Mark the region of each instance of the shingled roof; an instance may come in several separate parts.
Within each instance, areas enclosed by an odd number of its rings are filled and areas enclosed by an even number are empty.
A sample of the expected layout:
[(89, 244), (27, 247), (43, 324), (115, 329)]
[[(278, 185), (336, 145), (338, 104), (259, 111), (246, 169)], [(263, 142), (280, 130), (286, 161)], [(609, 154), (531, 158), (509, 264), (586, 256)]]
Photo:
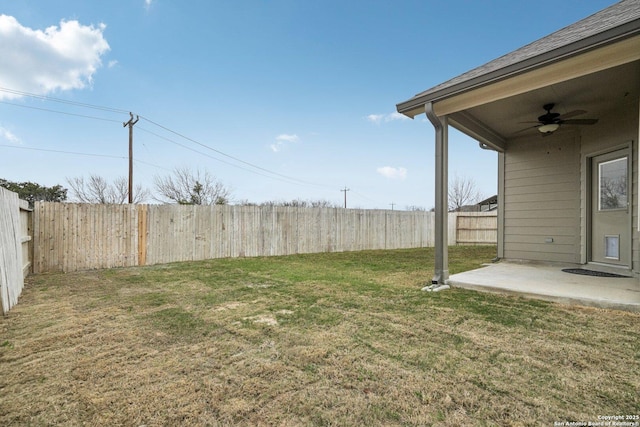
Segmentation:
[(437, 101), (517, 74), (525, 72), (562, 59), (636, 35), (640, 33), (640, 0), (623, 0), (586, 18), (534, 42), (416, 95), (412, 98), (397, 105), (398, 112), (412, 115), (410, 112), (430, 101)]

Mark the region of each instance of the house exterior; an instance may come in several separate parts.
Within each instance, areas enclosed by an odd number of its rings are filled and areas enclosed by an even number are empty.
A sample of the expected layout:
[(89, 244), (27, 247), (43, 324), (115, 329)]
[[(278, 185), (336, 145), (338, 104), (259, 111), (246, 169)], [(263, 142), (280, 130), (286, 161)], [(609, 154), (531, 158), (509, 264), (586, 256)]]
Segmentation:
[(611, 270), (640, 279), (640, 221), (638, 210), (640, 150), (638, 144), (640, 133), (640, 0), (623, 0), (595, 14), (497, 59), (425, 91), (397, 105), (397, 111), (411, 118), (425, 113), (435, 129), (436, 169), (436, 252), (434, 283), (445, 283), (448, 278), (447, 243), (447, 219), (448, 127), (452, 126), (478, 141), (479, 148), (498, 151), (498, 258), (508, 259), (588, 264), (590, 269)]
[(497, 210), (497, 194), (472, 205), (465, 205), (459, 208), (459, 212), (489, 212)]

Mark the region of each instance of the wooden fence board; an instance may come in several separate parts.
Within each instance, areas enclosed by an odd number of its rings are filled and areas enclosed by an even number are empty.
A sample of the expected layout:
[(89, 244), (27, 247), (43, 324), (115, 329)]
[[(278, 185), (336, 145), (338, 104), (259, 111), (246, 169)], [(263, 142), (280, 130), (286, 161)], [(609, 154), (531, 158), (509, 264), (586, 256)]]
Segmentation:
[(19, 200), (20, 230), (20, 238), (22, 249), (22, 269), (23, 277), (25, 277), (32, 271), (33, 249), (33, 232), (31, 220), (32, 214), (32, 209), (29, 208), (29, 203), (23, 200)]
[(493, 242), (497, 241), (497, 215), (490, 215), (474, 213), (459, 213), (456, 218), (456, 242), (459, 244), (487, 244), (487, 242)]
[[(404, 248), (433, 246), (434, 213), (430, 212), (414, 212), (379, 210), (349, 210), (337, 208), (306, 208), (258, 206), (120, 205), (94, 205), (47, 203), (38, 202), (34, 213), (33, 272), (63, 271), (130, 266), (230, 257), (286, 255), (302, 253)], [(460, 213), (449, 216), (449, 244), (458, 242), (496, 244), (496, 214)]]
[(29, 273), (33, 261), (31, 249), (32, 236), (28, 233), (32, 231), (30, 211), (26, 202), (19, 200), (17, 194), (0, 187), (0, 312), (5, 315), (17, 303), (24, 286), (24, 277)]

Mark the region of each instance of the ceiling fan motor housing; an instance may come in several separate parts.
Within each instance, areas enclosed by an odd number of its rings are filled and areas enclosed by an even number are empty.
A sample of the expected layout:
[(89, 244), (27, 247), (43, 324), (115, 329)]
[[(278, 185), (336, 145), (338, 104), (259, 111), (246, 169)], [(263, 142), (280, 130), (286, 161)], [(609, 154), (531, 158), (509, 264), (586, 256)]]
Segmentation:
[(554, 105), (555, 104), (551, 103), (543, 106), (543, 107), (547, 112), (547, 113), (538, 117), (538, 121), (542, 123), (543, 124), (550, 124), (557, 123), (560, 116), (560, 114), (558, 113), (553, 113), (552, 114), (551, 109), (553, 109)]

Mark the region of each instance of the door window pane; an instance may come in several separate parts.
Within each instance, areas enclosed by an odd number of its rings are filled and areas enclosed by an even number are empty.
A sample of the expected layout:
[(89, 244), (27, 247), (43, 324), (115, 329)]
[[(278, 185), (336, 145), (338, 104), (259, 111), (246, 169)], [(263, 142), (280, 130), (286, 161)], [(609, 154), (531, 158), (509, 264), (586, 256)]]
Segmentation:
[(604, 162), (599, 164), (599, 210), (610, 210), (627, 208), (627, 157), (623, 157), (615, 160)]

